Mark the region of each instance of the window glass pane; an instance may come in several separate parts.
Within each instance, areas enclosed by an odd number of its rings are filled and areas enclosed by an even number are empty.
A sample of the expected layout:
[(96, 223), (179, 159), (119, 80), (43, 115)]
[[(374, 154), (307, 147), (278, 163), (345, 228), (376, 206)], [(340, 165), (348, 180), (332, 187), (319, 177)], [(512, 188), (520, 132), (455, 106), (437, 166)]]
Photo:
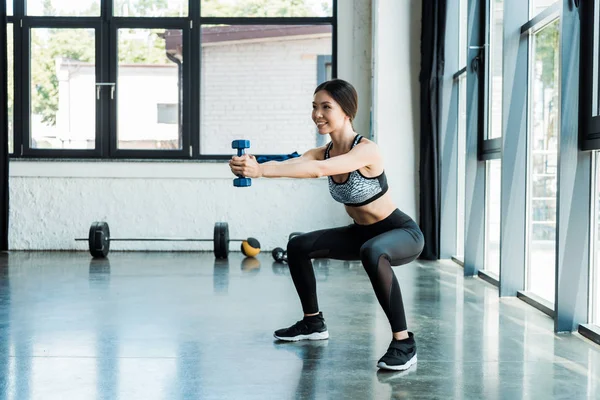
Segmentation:
[(458, 170), (457, 175), (458, 183), (457, 191), (458, 195), (457, 226), (457, 233), (456, 254), (458, 258), (462, 260), (464, 255), (464, 239), (465, 217), (465, 196), (466, 158), (466, 73), (459, 78), (459, 94), (458, 117)]
[(530, 0), (531, 11), (530, 12), (530, 18), (533, 18), (550, 6), (559, 1), (560, 0)]
[(319, 75), (319, 56), (331, 56), (332, 42), (332, 33), (330, 25), (274, 26), (202, 26), (201, 105), (200, 149), (202, 154), (232, 154), (231, 142), (236, 139), (246, 139), (251, 141), (251, 154), (288, 154), (294, 151), (302, 152), (316, 146), (319, 135), (311, 118), (313, 94)]
[(459, 70), (466, 66), (467, 46), (467, 39), (468, 15), (467, 11), (468, 5), (468, 0), (461, 0), (459, 5), (460, 9), (459, 11), (460, 15), (459, 20), (460, 18), (459, 27), (460, 25), (459, 36)]
[(42, 29), (31, 29), (31, 80), (30, 84), (31, 102), (30, 128), (31, 134), (30, 146), (34, 148), (69, 149), (95, 148), (96, 103), (95, 98), (95, 31), (91, 29)]
[(201, 0), (201, 15), (204, 17), (328, 17), (333, 15), (333, 0), (297, 0), (293, 1), (271, 0)]
[(486, 162), (486, 230), (485, 241), (486, 245), (485, 250), (485, 270), (492, 272), (499, 276), (500, 270), (500, 231), (501, 199), (501, 160), (492, 160)]
[(593, 246), (593, 258), (594, 264), (592, 270), (590, 286), (591, 299), (590, 300), (590, 323), (597, 325), (600, 325), (600, 152), (595, 152), (595, 162), (596, 166), (595, 177), (595, 187), (594, 202), (595, 208), (592, 219), (594, 225)]
[(502, 137), (502, 88), (503, 36), (504, 0), (490, 0), (491, 4), (490, 17), (490, 41), (491, 45), (490, 52), (490, 67), (489, 75), (490, 82), (489, 97), (489, 127), (487, 133), (489, 139)]
[(8, 117), (8, 139), (9, 153), (13, 154), (14, 150), (14, 79), (14, 58), (13, 24), (8, 22), (7, 27), (7, 67), (8, 65), (7, 75), (8, 103), (7, 101)]
[(560, 81), (558, 73), (559, 63), (559, 21), (558, 19), (533, 35), (533, 64), (530, 69), (533, 75), (531, 79), (530, 108), (529, 155), (528, 159), (529, 165), (528, 188), (529, 192), (528, 211), (528, 238), (529, 242), (527, 278), (527, 289), (553, 303), (554, 299), (555, 275), (556, 205), (558, 136), (559, 98)]
[(593, 52), (592, 87), (592, 116), (596, 117), (596, 116), (600, 115), (600, 105), (599, 96), (600, 92), (599, 77), (600, 71), (599, 67), (600, 55), (600, 2), (596, 0), (594, 4), (594, 21), (593, 44)]
[(13, 14), (13, 0), (6, 0), (6, 4), (7, 14), (8, 16), (12, 16)]
[(182, 149), (182, 125), (183, 51), (181, 30), (149, 29), (131, 29), (127, 28), (118, 30), (118, 65), (116, 90), (117, 106), (117, 136), (119, 149)]
[(26, 14), (33, 16), (100, 16), (100, 0), (79, 0), (75, 1), (71, 0), (26, 0)]
[(115, 16), (130, 17), (183, 17), (188, 16), (188, 0), (114, 0), (114, 4), (113, 8)]

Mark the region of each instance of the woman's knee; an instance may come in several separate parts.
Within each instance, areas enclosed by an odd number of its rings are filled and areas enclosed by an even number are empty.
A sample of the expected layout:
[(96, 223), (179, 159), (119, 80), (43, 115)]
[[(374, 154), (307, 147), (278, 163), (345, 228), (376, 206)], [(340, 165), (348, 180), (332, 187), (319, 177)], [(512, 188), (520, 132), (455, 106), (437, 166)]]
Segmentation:
[(289, 240), (287, 246), (287, 251), (288, 261), (291, 257), (294, 258), (305, 256), (308, 256), (311, 250), (311, 245), (307, 239), (307, 235), (298, 235)]
[(376, 270), (382, 257), (388, 260), (390, 260), (389, 256), (386, 252), (381, 246), (375, 245), (363, 245), (360, 250), (360, 256), (363, 266), (368, 272)]

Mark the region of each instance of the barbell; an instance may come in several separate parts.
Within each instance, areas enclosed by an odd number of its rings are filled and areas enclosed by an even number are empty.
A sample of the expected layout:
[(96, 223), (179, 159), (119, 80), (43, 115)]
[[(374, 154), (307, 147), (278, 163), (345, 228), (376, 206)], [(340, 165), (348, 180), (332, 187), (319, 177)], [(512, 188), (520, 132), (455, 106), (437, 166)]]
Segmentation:
[(117, 241), (154, 241), (177, 242), (199, 242), (212, 241), (214, 254), (217, 259), (227, 259), (229, 252), (229, 242), (234, 241), (242, 241), (241, 250), (244, 255), (254, 257), (260, 252), (260, 244), (257, 239), (250, 237), (246, 239), (229, 239), (228, 223), (224, 222), (216, 222), (214, 228), (213, 239), (183, 238), (112, 238), (110, 235), (110, 229), (107, 222), (102, 221), (92, 222), (89, 232), (88, 238), (76, 238), (75, 241), (88, 241), (90, 254), (95, 258), (103, 258), (108, 255), (110, 248), (110, 242)]

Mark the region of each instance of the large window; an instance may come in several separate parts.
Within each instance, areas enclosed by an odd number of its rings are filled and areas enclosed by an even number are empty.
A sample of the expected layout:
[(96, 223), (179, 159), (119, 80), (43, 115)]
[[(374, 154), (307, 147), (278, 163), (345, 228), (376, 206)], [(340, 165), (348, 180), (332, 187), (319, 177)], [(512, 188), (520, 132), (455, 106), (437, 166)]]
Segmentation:
[(549, 24), (531, 34), (530, 92), (528, 146), (528, 205), (527, 209), (528, 257), (525, 289), (549, 302), (554, 303), (556, 256), (557, 163), (559, 120), (559, 90), (560, 86), (559, 73), (559, 19)]
[(485, 248), (485, 262), (484, 269), (494, 274), (499, 277), (500, 271), (500, 244), (501, 194), (501, 159), (495, 159), (486, 162), (486, 195)]
[(101, 0), (15, 0), (17, 14), (8, 21), (19, 20), (23, 28), (16, 31), (14, 55), (26, 73), (18, 76), (18, 84), (9, 83), (9, 111), (23, 115), (9, 124), (18, 148), (13, 157), (149, 158), (228, 159), (233, 152), (231, 142), (236, 139), (249, 139), (254, 154), (279, 154), (304, 151), (317, 145), (317, 136), (310, 119), (312, 91), (323, 76), (335, 77), (337, 68), (333, 42), (336, 30), (335, 0), (300, 0), (291, 2), (279, 0)]

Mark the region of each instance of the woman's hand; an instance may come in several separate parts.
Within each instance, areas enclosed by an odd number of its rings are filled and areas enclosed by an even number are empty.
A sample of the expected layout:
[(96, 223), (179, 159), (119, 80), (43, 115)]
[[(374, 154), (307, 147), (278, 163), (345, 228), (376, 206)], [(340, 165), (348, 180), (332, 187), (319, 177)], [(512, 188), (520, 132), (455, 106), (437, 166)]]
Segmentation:
[(229, 163), (230, 168), (233, 174), (237, 176), (242, 176), (250, 178), (258, 178), (262, 177), (262, 170), (261, 166), (253, 155), (245, 154), (241, 156), (233, 156)]

